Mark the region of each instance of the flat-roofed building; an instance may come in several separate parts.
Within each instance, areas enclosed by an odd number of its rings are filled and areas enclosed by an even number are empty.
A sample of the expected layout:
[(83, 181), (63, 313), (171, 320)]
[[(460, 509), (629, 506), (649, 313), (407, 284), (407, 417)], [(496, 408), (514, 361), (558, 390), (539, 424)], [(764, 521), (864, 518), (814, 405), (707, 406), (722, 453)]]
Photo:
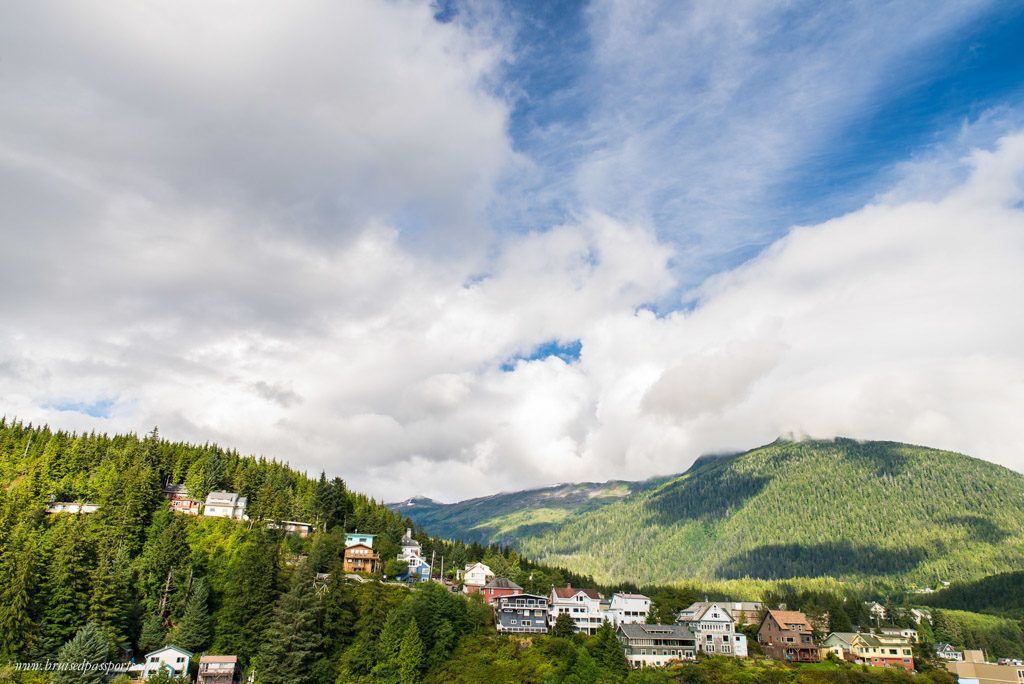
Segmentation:
[(203, 655), (200, 660), (197, 678), (197, 684), (238, 684), (241, 679), (241, 672), (235, 655)]

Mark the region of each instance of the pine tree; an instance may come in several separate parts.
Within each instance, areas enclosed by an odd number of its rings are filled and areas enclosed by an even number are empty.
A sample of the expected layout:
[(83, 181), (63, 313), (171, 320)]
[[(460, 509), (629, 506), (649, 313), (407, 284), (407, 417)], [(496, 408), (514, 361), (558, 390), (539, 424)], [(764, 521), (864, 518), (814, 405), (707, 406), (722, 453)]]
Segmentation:
[(204, 651), (212, 638), (212, 621), (209, 611), (208, 604), (209, 592), (205, 578), (199, 578), (193, 585), (192, 591), (187, 601), (184, 615), (180, 623), (176, 626), (171, 640), (176, 645), (193, 652)]
[(38, 637), (38, 628), (32, 617), (33, 605), (31, 591), (35, 582), (36, 571), (33, 552), (27, 548), (16, 553), (13, 548), (9, 548), (7, 553), (0, 557), (0, 655), (9, 660), (14, 660), (30, 651)]
[(91, 593), (88, 570), (91, 566), (91, 554), (82, 529), (85, 521), (77, 516), (67, 522), (60, 546), (55, 550), (46, 585), (47, 604), (44, 615), (48, 645), (45, 650), (52, 652), (73, 637), (77, 629), (86, 621)]
[(623, 648), (617, 638), (614, 630), (606, 619), (595, 634), (594, 644), (592, 654), (595, 660), (608, 670), (614, 673), (624, 676), (628, 673), (628, 665), (625, 659)]
[(419, 680), (419, 675), (422, 659), (422, 643), (419, 635), (419, 631), (415, 620), (410, 620), (403, 636), (397, 660), (397, 680), (399, 684), (416, 684)]
[[(109, 657), (109, 645), (105, 637), (95, 623), (90, 622), (80, 629), (73, 638), (60, 649), (57, 659), (60, 663), (72, 664), (93, 663), (97, 664), (107, 662)], [(80, 669), (76, 670), (60, 671), (55, 673), (51, 679), (51, 684), (98, 684), (106, 680), (103, 670)]]
[(312, 670), (320, 649), (321, 639), (317, 624), (317, 600), (312, 584), (312, 574), (304, 569), (296, 574), (291, 590), (280, 597), (275, 605), (273, 617), (267, 629), (259, 655), (259, 680), (261, 684), (288, 684), (312, 681)]
[(376, 655), (376, 664), (373, 669), (374, 678), (382, 684), (393, 684), (398, 681), (399, 667), (399, 657), (406, 626), (413, 618), (400, 608), (390, 612), (377, 644)]
[(262, 641), (262, 637), (271, 616), (276, 597), (277, 569), (277, 548), (262, 542), (247, 542), (229, 567), (228, 575), (231, 579), (224, 592), (223, 603), (217, 618), (217, 646), (220, 651), (238, 655), (243, 664), (256, 653)]
[(140, 650), (145, 653), (158, 649), (164, 642), (166, 636), (166, 632), (159, 614), (152, 614), (143, 624), (142, 629), (139, 637), (138, 644)]
[(556, 618), (552, 631), (555, 636), (562, 637), (570, 637), (575, 631), (575, 623), (570, 614), (561, 611)]
[(113, 556), (107, 556), (102, 559), (93, 576), (89, 613), (91, 619), (107, 636), (112, 643), (122, 644), (127, 642), (127, 620), (128, 610), (127, 599), (130, 594), (130, 580), (126, 550), (122, 549)]

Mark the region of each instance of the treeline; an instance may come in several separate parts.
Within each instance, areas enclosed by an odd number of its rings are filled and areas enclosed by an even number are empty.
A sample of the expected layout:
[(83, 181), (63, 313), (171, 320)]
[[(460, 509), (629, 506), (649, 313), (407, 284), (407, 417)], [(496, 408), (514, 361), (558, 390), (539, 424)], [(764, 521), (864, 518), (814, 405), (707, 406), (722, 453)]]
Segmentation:
[[(93, 636), (79, 641), (93, 643), (97, 633), (111, 658), (143, 653), (168, 642), (191, 650), (238, 655), (246, 664), (273, 657), (261, 651), (283, 602), (299, 606), (313, 583), (302, 573), (340, 572), (345, 532), (357, 530), (378, 535), (375, 546), (384, 561), (397, 555), (402, 534), (413, 523), (364, 495), (350, 491), (342, 479), (310, 478), (279, 461), (242, 456), (213, 444), (200, 446), (163, 441), (156, 430), (144, 437), (67, 433), (0, 419), (0, 663), (55, 660), (84, 626), (92, 624)], [(593, 586), (590, 578), (533, 563), (508, 550), (429, 537), (420, 529), (414, 534), (447, 573), (480, 559), (528, 588), (546, 591), (552, 583)], [(198, 499), (213, 490), (234, 491), (248, 497), (249, 522), (171, 514), (161, 491), (164, 483), (183, 482)], [(356, 610), (354, 632), (348, 634), (318, 606), (312, 659), (323, 676), (307, 681), (333, 681), (340, 659), (338, 647), (380, 621)], [(306, 539), (265, 528), (266, 518), (309, 521), (321, 531)], [(351, 596), (357, 605), (385, 606), (403, 601), (388, 587), (382, 596), (363, 599), (360, 589), (333, 588), (331, 597)], [(100, 510), (91, 514), (45, 513), (50, 499), (96, 503)], [(436, 629), (426, 625), (420, 638), (426, 664), (446, 649), (434, 650)], [(451, 626), (456, 637), (465, 631), (468, 619), (457, 618)]]
[(972, 582), (956, 581), (938, 592), (920, 597), (920, 601), (929, 606), (994, 614), (1024, 621), (1024, 571), (1019, 571), (994, 575)]

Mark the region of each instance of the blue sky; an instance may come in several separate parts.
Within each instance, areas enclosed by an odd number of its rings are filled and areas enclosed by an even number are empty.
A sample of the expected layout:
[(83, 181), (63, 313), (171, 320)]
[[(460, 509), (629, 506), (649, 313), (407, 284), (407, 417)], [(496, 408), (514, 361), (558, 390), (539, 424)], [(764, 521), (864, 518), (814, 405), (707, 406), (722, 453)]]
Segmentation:
[[(959, 128), (998, 107), (1017, 125), (1024, 100), (1024, 6), (1012, 2), (976, 6), (952, 24), (938, 26), (906, 44), (878, 45), (872, 35), (862, 46), (886, 55), (859, 103), (819, 122), (811, 105), (809, 124), (818, 128), (816, 143), (774, 170), (764, 195), (740, 207), (717, 208), (716, 229), (750, 237), (734, 247), (700, 253), (707, 266), (684, 284), (696, 286), (710, 271), (731, 268), (754, 256), (794, 225), (819, 222), (862, 206), (891, 182), (890, 167), (955, 137)], [(638, 132), (627, 129), (600, 130), (601, 107), (614, 98), (601, 91), (622, 75), (614, 64), (595, 65), (594, 15), (602, 11), (585, 3), (506, 2), (501, 15), (513, 25), (512, 57), (496, 89), (513, 95), (509, 129), (515, 148), (535, 162), (540, 185), (579, 173), (580, 160), (593, 156), (607, 137), (628, 137)], [(817, 55), (829, 60), (829, 43), (846, 32), (839, 24), (854, 14), (850, 5), (837, 3), (828, 11), (819, 3), (803, 2), (772, 14), (754, 48), (767, 76), (779, 75), (772, 63), (789, 64), (789, 53)], [(680, 185), (659, 178), (663, 191), (645, 196), (639, 205), (627, 199), (632, 192), (641, 193), (652, 177), (612, 171), (610, 181), (623, 190), (596, 203), (602, 211), (624, 218), (645, 215), (665, 238), (687, 242), (689, 211), (715, 211), (679, 201)], [(514, 180), (510, 191), (526, 195), (525, 205), (509, 217), (498, 213), (498, 224), (508, 230), (525, 230), (568, 219), (595, 201), (568, 188), (556, 193), (531, 193)], [(696, 75), (670, 51), (658, 54), (661, 64), (643, 64), (636, 76), (652, 75), (654, 82), (650, 90), (636, 84), (625, 87), (630, 97), (649, 100), (655, 106), (671, 106), (678, 94), (665, 92), (666, 74), (677, 78), (683, 94)], [(668, 126), (652, 137), (661, 150), (677, 155), (680, 165), (698, 153), (676, 127)], [(898, 39), (905, 26), (934, 15), (932, 3), (904, 3), (895, 26), (879, 32)], [(632, 113), (650, 105), (614, 102), (628, 121)], [(689, 3), (671, 3), (663, 18), (668, 22)], [(837, 74), (856, 67), (857, 56), (845, 55)], [(459, 12), (448, 4), (444, 17), (451, 21)], [(890, 20), (893, 11), (879, 12), (877, 22)], [(647, 119), (650, 129), (660, 129), (663, 121)], [(694, 116), (693, 125), (704, 127), (708, 121)], [(728, 118), (728, 106), (713, 113)], [(842, 94), (829, 93), (829, 97), (844, 102)]]
[(218, 3), (83, 0), (72, 5), (42, 0), (6, 7), (0, 36), (0, 287), (9, 295), (0, 302), (0, 413), (71, 429), (146, 433), (155, 426), (168, 438), (227, 445), (345, 478), (353, 486), (390, 501), (423, 494), (448, 500), (565, 481), (642, 478), (682, 471), (700, 455), (755, 447), (784, 434), (906, 441), (962, 451), (1024, 472), (1024, 325), (1018, 300), (1024, 280), (1024, 4), (1004, 2), (619, 1), (373, 0)]

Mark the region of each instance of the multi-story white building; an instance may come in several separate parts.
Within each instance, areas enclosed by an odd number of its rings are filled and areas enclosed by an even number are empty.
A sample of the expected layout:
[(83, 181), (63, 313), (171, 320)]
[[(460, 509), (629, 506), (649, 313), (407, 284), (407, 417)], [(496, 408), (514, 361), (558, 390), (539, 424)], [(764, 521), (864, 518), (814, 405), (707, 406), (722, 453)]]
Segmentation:
[(244, 520), (249, 519), (245, 514), (247, 498), (236, 493), (221, 491), (208, 493), (204, 506), (203, 515), (209, 517), (223, 517)]
[(602, 609), (602, 596), (593, 589), (577, 589), (569, 586), (564, 588), (552, 588), (549, 610), (549, 624), (553, 626), (559, 614), (568, 613), (574, 620), (576, 631), (591, 634), (595, 633), (602, 624), (606, 618), (607, 611)]
[(610, 601), (608, 611), (608, 617), (613, 627), (622, 624), (636, 624), (645, 623), (650, 609), (650, 598), (640, 594), (614, 593)]
[(731, 656), (747, 657), (747, 636), (736, 632), (736, 620), (719, 602), (696, 602), (677, 615), (677, 623), (685, 625), (694, 636), (697, 648), (707, 653)]
[(489, 567), (482, 563), (478, 562), (466, 565), (463, 574), (463, 592), (467, 594), (478, 592), (489, 582), (496, 577)]

